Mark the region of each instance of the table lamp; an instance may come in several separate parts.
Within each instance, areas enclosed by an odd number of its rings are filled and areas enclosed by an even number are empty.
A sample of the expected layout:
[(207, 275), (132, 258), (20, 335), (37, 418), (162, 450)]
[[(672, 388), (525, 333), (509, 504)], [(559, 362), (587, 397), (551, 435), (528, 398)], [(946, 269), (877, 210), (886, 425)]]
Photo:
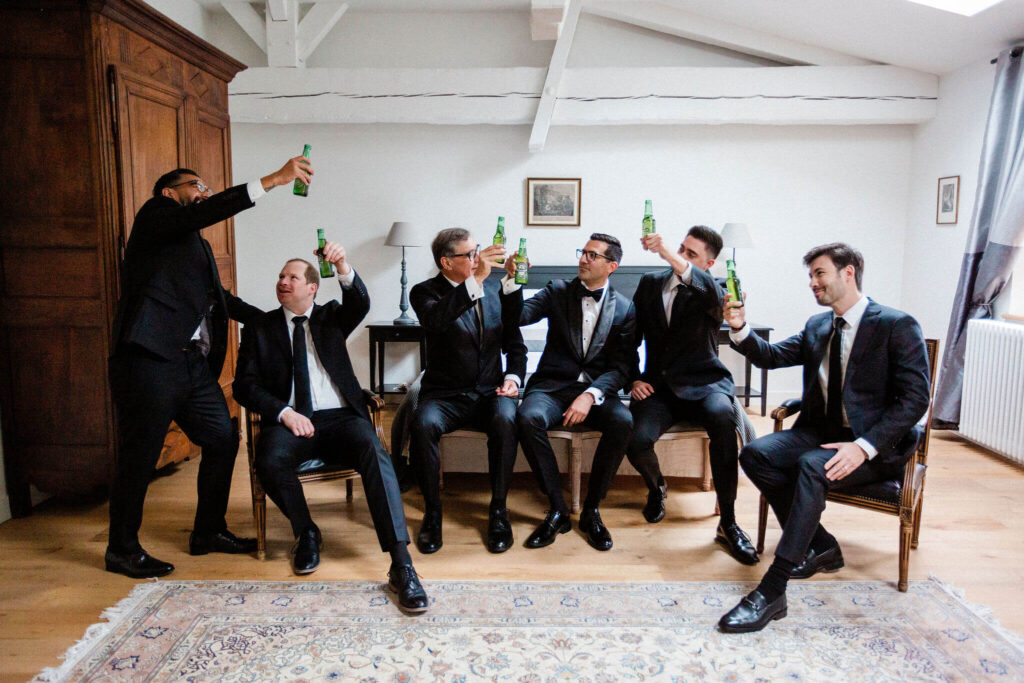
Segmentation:
[(398, 221), (393, 223), (385, 241), (386, 246), (402, 247), (401, 294), (399, 307), (401, 312), (400, 316), (392, 321), (394, 325), (411, 325), (418, 324), (416, 320), (408, 315), (409, 303), (407, 291), (406, 257), (405, 252), (406, 247), (413, 247), (422, 246), (420, 238), (412, 223), (404, 221)]
[(754, 245), (747, 224), (743, 223), (726, 223), (723, 227), (721, 234), (723, 241), (723, 246), (732, 249), (732, 259), (735, 263), (735, 252), (736, 248), (752, 248)]

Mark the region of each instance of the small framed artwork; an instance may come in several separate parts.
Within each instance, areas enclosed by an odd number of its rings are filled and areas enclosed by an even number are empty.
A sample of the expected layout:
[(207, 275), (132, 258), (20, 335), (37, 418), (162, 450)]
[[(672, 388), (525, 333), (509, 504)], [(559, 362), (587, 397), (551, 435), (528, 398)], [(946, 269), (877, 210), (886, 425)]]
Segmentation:
[(938, 185), (937, 208), (937, 224), (956, 224), (958, 220), (959, 180), (960, 176), (953, 176), (938, 179)]
[(528, 178), (526, 192), (526, 226), (580, 226), (581, 204), (581, 178)]

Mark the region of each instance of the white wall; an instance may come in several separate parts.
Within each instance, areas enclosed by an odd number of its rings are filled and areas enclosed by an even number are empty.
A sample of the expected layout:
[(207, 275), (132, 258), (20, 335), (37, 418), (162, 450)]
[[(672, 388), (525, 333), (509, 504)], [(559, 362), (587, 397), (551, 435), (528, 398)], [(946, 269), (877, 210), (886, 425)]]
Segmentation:
[[(498, 214), (505, 216), (512, 245), (525, 234), (531, 258), (536, 265), (575, 263), (574, 251), (593, 230), (614, 233), (625, 241), (624, 263), (659, 267), (658, 259), (639, 250), (638, 239), (644, 199), (653, 199), (659, 231), (680, 240), (688, 226), (702, 222), (718, 229), (727, 221), (748, 222), (758, 248), (737, 255), (752, 320), (776, 327), (775, 338), (794, 333), (817, 308), (807, 288), (801, 256), (810, 246), (843, 238), (862, 248), (870, 267), (865, 290), (880, 301), (896, 304), (901, 300), (904, 233), (912, 136), (908, 127), (554, 127), (543, 154), (527, 152), (528, 127), (392, 125), (324, 126), (275, 126), (240, 124), (232, 126), (233, 160), (236, 183), (264, 174), (311, 142), (316, 176), (308, 199), (294, 198), (286, 188), (276, 189), (255, 208), (236, 217), (239, 293), (262, 308), (276, 307), (273, 284), (282, 262), (293, 255), (310, 255), (315, 245), (315, 228), (325, 227), (328, 238), (344, 242), (374, 301), (368, 320), (388, 320), (398, 315), (400, 250), (382, 245), (392, 220), (411, 220), (422, 226), (427, 240), (439, 229), (457, 224), (471, 229), (478, 241), (490, 241)], [(582, 177), (582, 226), (578, 228), (524, 228), (524, 182), (527, 177)], [(409, 381), (416, 373), (412, 345), (389, 358), (388, 382)], [(773, 401), (800, 393), (798, 370), (773, 371), (770, 381)], [(409, 250), (409, 285), (434, 274), (428, 248)], [(368, 379), (367, 335), (361, 330), (349, 343), (360, 379)]]

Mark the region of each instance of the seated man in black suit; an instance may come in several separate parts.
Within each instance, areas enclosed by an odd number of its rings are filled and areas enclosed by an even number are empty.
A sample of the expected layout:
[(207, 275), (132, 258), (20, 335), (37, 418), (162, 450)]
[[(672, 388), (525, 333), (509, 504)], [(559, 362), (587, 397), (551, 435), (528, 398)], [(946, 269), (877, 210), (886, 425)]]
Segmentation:
[(672, 268), (643, 276), (633, 298), (637, 316), (636, 342), (646, 341), (646, 360), (643, 374), (635, 364), (631, 389), (634, 430), (627, 452), (630, 463), (641, 474), (650, 491), (643, 513), (648, 522), (659, 522), (665, 514), (666, 487), (654, 449), (657, 439), (678, 420), (689, 419), (705, 428), (710, 438), (710, 462), (721, 516), (715, 539), (743, 564), (755, 564), (760, 560), (752, 543), (735, 521), (735, 508), (738, 474), (738, 449), (733, 404), (734, 383), (731, 374), (718, 358), (717, 336), (721, 325), (724, 291), (708, 272), (722, 247), (722, 236), (705, 226), (692, 226), (676, 254), (665, 244), (660, 233), (642, 237), (643, 248), (661, 256)]
[[(505, 254), (502, 246), (490, 246), (480, 251), (468, 231), (459, 227), (439, 231), (431, 246), (439, 275), (413, 286), (409, 299), (426, 335), (427, 357), (418, 403), (411, 431), (410, 451), (418, 469), (420, 485), (425, 501), (425, 514), (416, 542), (421, 553), (434, 553), (442, 546), (442, 507), (439, 489), (440, 460), (438, 442), (443, 435), (470, 424), (488, 433), (488, 465), (492, 491), (486, 547), (495, 554), (508, 550), (514, 540), (505, 502), (517, 452), (515, 420), (516, 400), (525, 374), (526, 349), (518, 323), (522, 302), (521, 288), (506, 296), (498, 283), (487, 279), (495, 262)], [(502, 351), (507, 355), (507, 370), (502, 370)]]
[[(521, 446), (551, 506), (544, 520), (524, 543), (529, 549), (551, 545), (559, 533), (567, 533), (572, 525), (562, 493), (558, 467), (546, 430), (557, 422), (566, 427), (582, 423), (602, 432), (594, 458), (579, 524), (592, 548), (609, 551), (613, 541), (597, 510), (607, 492), (632, 432), (632, 417), (617, 395), (628, 379), (630, 362), (634, 350), (635, 312), (631, 301), (611, 288), (607, 279), (618, 267), (622, 254), (621, 243), (613, 236), (595, 232), (582, 250), (577, 250), (579, 278), (551, 282), (523, 304), (520, 325), (529, 325), (547, 317), (548, 327), (545, 347), (536, 372), (530, 378), (517, 418)], [(515, 269), (509, 258), (506, 267), (510, 278)]]
[(265, 423), (256, 446), (255, 468), (268, 495), (290, 521), (295, 538), (293, 568), (296, 574), (311, 574), (320, 565), (321, 533), (312, 520), (296, 470), (299, 463), (313, 458), (346, 464), (359, 472), (382, 551), (392, 554), (388, 586), (398, 594), (400, 607), (410, 612), (425, 612), (429, 603), (415, 571), (407, 549), (409, 540), (400, 492), (391, 460), (378, 439), (347, 352), (346, 339), (368, 312), (371, 303), (363, 282), (348, 263), (342, 246), (328, 241), (323, 250), (324, 257), (335, 265), (342, 290), (342, 303), (332, 300), (322, 306), (313, 304), (319, 285), (319, 269), (299, 258), (286, 261), (277, 280), (276, 295), (282, 306), (255, 319), (244, 330), (233, 393), (242, 406), (260, 413)]
[(837, 541), (820, 524), (827, 490), (899, 477), (920, 433), (913, 427), (927, 411), (930, 393), (927, 352), (920, 327), (911, 315), (874, 303), (862, 294), (863, 256), (844, 243), (833, 243), (811, 249), (804, 257), (816, 302), (833, 310), (810, 317), (802, 332), (774, 345), (753, 334), (745, 323), (743, 302), (727, 300), (724, 317), (734, 331), (730, 333), (734, 346), (760, 367), (776, 368), (803, 365), (802, 408), (793, 428), (757, 438), (742, 450), (740, 460), (745, 472), (767, 498), (783, 530), (773, 562), (758, 587), (720, 620), (719, 629), (731, 633), (759, 631), (771, 620), (783, 618), (787, 614), (786, 589), (789, 578), (807, 578), (819, 571), (835, 571), (844, 565)]

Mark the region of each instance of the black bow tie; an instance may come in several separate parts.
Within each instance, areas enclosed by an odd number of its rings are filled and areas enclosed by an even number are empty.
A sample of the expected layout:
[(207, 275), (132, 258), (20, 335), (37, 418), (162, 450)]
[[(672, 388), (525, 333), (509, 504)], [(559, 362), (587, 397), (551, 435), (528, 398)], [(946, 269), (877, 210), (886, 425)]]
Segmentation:
[(588, 290), (583, 286), (581, 284), (579, 293), (581, 300), (586, 297), (592, 298), (595, 302), (599, 302), (602, 296), (604, 289), (602, 288), (594, 290)]

